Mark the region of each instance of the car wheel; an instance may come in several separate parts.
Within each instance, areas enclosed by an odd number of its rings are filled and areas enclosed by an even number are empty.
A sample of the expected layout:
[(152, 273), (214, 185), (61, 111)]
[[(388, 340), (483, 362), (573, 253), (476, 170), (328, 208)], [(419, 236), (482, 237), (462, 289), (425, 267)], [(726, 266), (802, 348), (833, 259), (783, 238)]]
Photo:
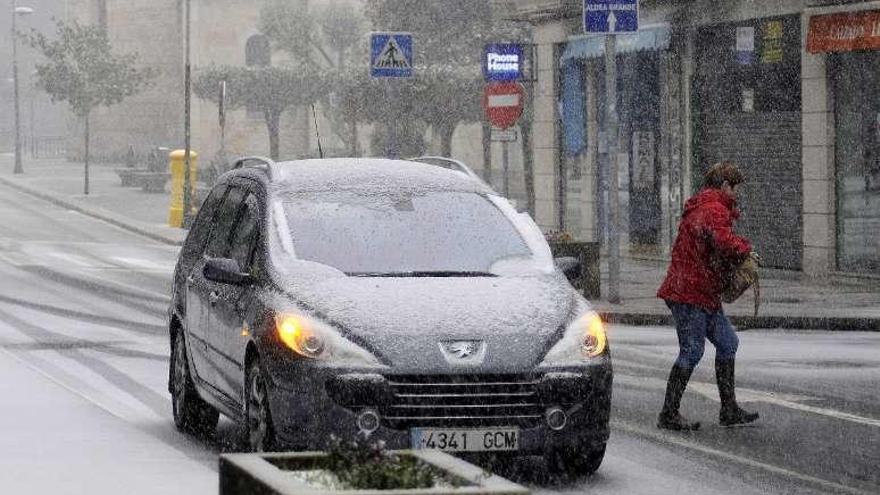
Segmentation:
[(245, 392), (245, 427), (249, 450), (253, 452), (266, 452), (275, 450), (276, 444), (276, 438), (270, 412), (266, 382), (266, 378), (258, 359), (254, 359), (247, 368)]
[(593, 474), (600, 466), (604, 458), (606, 447), (604, 443), (599, 446), (584, 447), (577, 449), (561, 449), (550, 453), (546, 457), (549, 470), (554, 474), (575, 477), (587, 476)]
[(171, 368), (171, 389), (173, 416), (176, 427), (181, 431), (186, 433), (205, 436), (215, 433), (219, 417), (218, 411), (207, 403), (199, 396), (191, 377), (187, 357), (183, 330), (176, 332), (173, 344), (170, 364)]

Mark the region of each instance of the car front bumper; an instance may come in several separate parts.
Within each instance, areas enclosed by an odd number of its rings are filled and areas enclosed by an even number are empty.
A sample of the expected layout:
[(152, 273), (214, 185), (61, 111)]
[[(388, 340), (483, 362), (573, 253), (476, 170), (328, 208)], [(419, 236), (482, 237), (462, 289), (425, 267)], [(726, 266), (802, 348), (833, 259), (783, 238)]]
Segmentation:
[[(607, 442), (613, 376), (610, 358), (586, 366), (544, 369), (521, 375), (400, 375), (316, 366), (307, 372), (270, 374), (270, 406), (276, 434), (283, 444), (297, 450), (324, 449), (332, 435), (346, 440), (356, 438), (360, 431), (357, 422), (358, 415), (369, 408), (381, 417), (380, 426), (369, 438), (383, 441), (392, 449), (411, 449), (411, 428), (484, 428), (517, 426), (519, 430), (519, 454), (539, 454), (558, 449), (580, 449), (597, 447)], [(510, 409), (504, 409), (505, 414), (479, 416), (458, 414), (455, 406), (401, 406), (402, 400), (410, 396), (424, 397), (451, 396), (458, 404), (463, 400), (461, 392), (475, 389), (488, 392), (465, 398), (470, 401), (476, 400), (476, 408), (502, 408), (502, 405), (485, 405), (482, 401), (496, 400), (511, 390), (528, 390), (527, 405), (517, 405), (516, 414)], [(565, 427), (557, 430), (549, 427), (544, 414), (551, 408), (559, 408), (566, 413)], [(440, 385), (450, 387), (450, 393), (435, 394)], [(409, 393), (412, 389), (431, 393)], [(402, 383), (408, 387), (401, 393)], [(400, 413), (402, 407), (408, 412)]]

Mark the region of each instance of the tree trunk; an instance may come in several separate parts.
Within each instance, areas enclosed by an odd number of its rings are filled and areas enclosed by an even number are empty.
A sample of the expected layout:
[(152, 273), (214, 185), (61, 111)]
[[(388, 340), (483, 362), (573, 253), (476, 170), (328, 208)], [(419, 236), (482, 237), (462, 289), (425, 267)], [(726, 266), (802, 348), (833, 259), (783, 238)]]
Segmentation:
[(279, 160), (280, 136), (280, 112), (266, 111), (265, 114), (265, 118), (268, 132), (269, 142), (269, 153), (272, 160)]
[(352, 116), (348, 123), (349, 129), (349, 139), (352, 139), (348, 144), (348, 152), (351, 153), (351, 156), (358, 156), (360, 152), (358, 144), (358, 136), (357, 117)]
[(492, 185), (492, 159), (491, 136), (491, 126), (486, 122), (482, 122), (482, 138), (483, 160), (483, 173), (484, 179), (488, 184)]
[(90, 148), (90, 116), (88, 112), (84, 116), (84, 195), (89, 195), (89, 170)]
[(453, 137), (456, 127), (456, 123), (449, 123), (451, 124), (441, 125), (438, 130), (441, 138), (441, 155), (447, 157), (452, 157), (452, 143)]
[(531, 126), (529, 122), (523, 122), (520, 128), (522, 139), (523, 167), (524, 171), (524, 182), (527, 201), (527, 209), (530, 215), (535, 216), (535, 198), (534, 175), (534, 166), (532, 150), (532, 145)]

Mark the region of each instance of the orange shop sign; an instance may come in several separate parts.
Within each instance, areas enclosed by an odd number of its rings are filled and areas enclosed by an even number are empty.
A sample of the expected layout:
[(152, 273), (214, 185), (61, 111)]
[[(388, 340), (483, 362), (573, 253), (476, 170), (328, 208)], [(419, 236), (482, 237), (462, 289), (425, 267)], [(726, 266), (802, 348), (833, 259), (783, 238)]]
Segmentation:
[(869, 50), (880, 49), (880, 10), (822, 15), (810, 17), (807, 44), (808, 53), (843, 52), (857, 50)]

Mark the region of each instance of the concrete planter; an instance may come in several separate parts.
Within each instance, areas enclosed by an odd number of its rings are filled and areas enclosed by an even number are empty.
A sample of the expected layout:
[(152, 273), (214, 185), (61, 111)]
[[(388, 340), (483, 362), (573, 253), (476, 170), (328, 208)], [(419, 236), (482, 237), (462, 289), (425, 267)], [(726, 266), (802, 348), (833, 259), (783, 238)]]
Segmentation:
[(327, 455), (322, 452), (267, 453), (259, 454), (229, 454), (220, 456), (220, 495), (316, 495), (335, 494), (368, 495), (441, 495), (445, 494), (468, 495), (488, 494), (497, 495), (530, 495), (527, 489), (498, 476), (488, 473), (474, 465), (438, 451), (403, 450), (395, 452), (400, 456), (414, 458), (435, 468), (442, 479), (456, 481), (456, 486), (438, 486), (423, 489), (379, 490), (350, 490), (329, 488), (304, 481), (301, 476), (295, 476), (296, 471), (320, 470), (325, 466)]
[(592, 300), (601, 298), (601, 287), (599, 243), (593, 242), (559, 241), (548, 241), (553, 257), (573, 257), (578, 259), (581, 265), (580, 277), (572, 281), (572, 285), (588, 299)]

